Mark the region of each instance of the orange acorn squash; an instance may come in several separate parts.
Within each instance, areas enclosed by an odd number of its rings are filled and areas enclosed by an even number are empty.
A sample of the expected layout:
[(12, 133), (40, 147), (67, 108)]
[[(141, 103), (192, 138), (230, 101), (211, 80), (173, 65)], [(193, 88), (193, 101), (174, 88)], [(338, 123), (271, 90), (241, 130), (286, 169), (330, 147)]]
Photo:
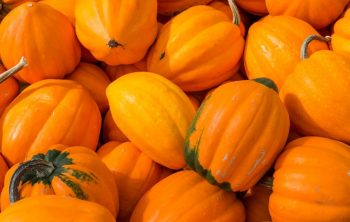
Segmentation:
[(30, 2), (21, 5), (12, 10), (4, 19), (0, 25), (0, 40), (1, 44), (0, 51), (0, 55), (4, 65), (8, 69), (14, 66), (23, 55), (26, 59), (29, 66), (15, 74), (16, 78), (24, 82), (33, 83), (43, 79), (63, 78), (68, 73), (72, 72), (78, 64), (80, 59), (80, 49), (79, 44), (74, 32), (74, 28), (66, 17), (51, 7), (47, 5), (39, 3)]
[(43, 3), (48, 5), (60, 12), (67, 17), (73, 26), (75, 25), (75, 15), (74, 17), (75, 4), (76, 0), (41, 0), (40, 3)]
[[(245, 71), (249, 79), (264, 77), (270, 78), (277, 84), (278, 88), (281, 88), (286, 78), (294, 69), (297, 64), (300, 60), (300, 48), (305, 38), (313, 34), (318, 34), (316, 30), (310, 25), (299, 19), (288, 16), (267, 16), (252, 25), (249, 29), (246, 41), (246, 46), (244, 54), (244, 63)], [(326, 44), (319, 42), (313, 42), (309, 49), (310, 53), (322, 49), (328, 49)]]
[(171, 16), (179, 13), (191, 7), (198, 5), (205, 5), (209, 3), (214, 0), (159, 0), (157, 1), (158, 9), (158, 13), (162, 15), (167, 15)]
[(167, 79), (157, 74), (146, 72), (135, 72), (120, 77), (109, 85), (106, 92), (110, 107), (111, 113), (116, 124), (132, 143), (158, 163), (171, 169), (179, 169), (185, 166), (183, 146), (186, 131), (195, 113), (194, 107), (185, 93), (176, 85)]
[(115, 219), (109, 211), (104, 207), (95, 203), (65, 196), (55, 196), (52, 195), (48, 196), (31, 197), (17, 201), (0, 214), (0, 222), (40, 222), (61, 222), (65, 221), (84, 222), (115, 222)]
[(13, 9), (19, 5), (26, 2), (35, 2), (40, 0), (0, 0), (0, 21)]
[(289, 143), (276, 161), (273, 184), (273, 192), (269, 201), (269, 211), (274, 222), (288, 222), (292, 221), (305, 222), (317, 221), (318, 222), (346, 222), (350, 221), (350, 201), (349, 197), (350, 183), (350, 147), (347, 145), (338, 141), (319, 137), (303, 137)]
[(270, 15), (287, 15), (304, 20), (315, 28), (318, 29), (324, 28), (337, 19), (341, 14), (346, 6), (349, 2), (349, 0), (338, 0), (334, 1), (324, 0), (296, 0), (292, 1), (286, 0), (266, 0), (266, 6)]
[(157, 0), (77, 0), (75, 9), (76, 29), (76, 33), (82, 45), (90, 51), (95, 58), (110, 65), (127, 64), (136, 63), (142, 59), (153, 42), (157, 34)]
[(16, 163), (23, 161), (26, 155), (30, 157), (35, 154), (40, 152), (45, 153), (48, 146), (56, 144), (75, 145), (86, 146), (95, 151), (101, 126), (101, 116), (98, 107), (88, 91), (79, 84), (71, 80), (42, 80), (29, 86), (19, 94), (5, 110), (0, 119), (0, 149), (10, 166)]
[(244, 40), (238, 27), (239, 21), (239, 16), (235, 17), (235, 24), (223, 12), (206, 5), (201, 5), (192, 7), (174, 17), (162, 27), (155, 43), (152, 47), (148, 55), (147, 62), (148, 71), (162, 75), (172, 81), (179, 86), (185, 91), (199, 91), (213, 87), (228, 79), (235, 70), (238, 70), (244, 47)]
[(125, 142), (129, 141), (129, 140), (117, 126), (114, 121), (110, 110), (108, 110), (104, 118), (103, 124), (102, 127), (102, 138), (104, 142), (115, 141), (121, 142)]
[(92, 96), (95, 100), (101, 112), (101, 113), (105, 113), (109, 107), (107, 98), (105, 93), (107, 86), (111, 83), (106, 73), (97, 66), (92, 64), (86, 63), (80, 63), (74, 71), (65, 78), (68, 79), (73, 80), (84, 86), (90, 92)]
[(3, 188), (6, 172), (8, 171), (8, 167), (6, 162), (1, 153), (0, 155), (0, 191), (4, 189)]
[(301, 51), (304, 58), (296, 67), (286, 80), (281, 92), (281, 97), (289, 113), (293, 127), (303, 135), (312, 136), (320, 136), (334, 139), (350, 143), (350, 109), (350, 104), (346, 102), (339, 103), (342, 101), (347, 101), (350, 90), (350, 53), (339, 51), (321, 50), (314, 53), (307, 59), (307, 51), (308, 43), (314, 39), (323, 39), (322, 37), (312, 36), (306, 39)]
[(210, 184), (193, 171), (186, 170), (175, 173), (160, 181), (145, 194), (138, 203), (132, 215), (130, 222), (162, 221), (173, 222), (202, 221), (241, 222), (245, 222), (245, 214), (243, 204), (238, 200), (233, 192), (228, 192), (221, 190), (217, 187)]
[[(1, 205), (2, 211), (7, 208), (12, 200), (8, 191), (11, 187), (15, 186), (19, 187), (14, 197), (22, 199), (32, 196), (48, 195), (53, 194), (61, 196), (67, 196), (98, 203), (105, 207), (116, 217), (119, 207), (117, 186), (114, 180), (111, 172), (100, 159), (97, 154), (87, 147), (75, 146), (70, 147), (62, 145), (54, 145), (49, 147), (47, 153), (39, 153), (24, 162), (12, 166), (6, 175), (5, 180), (5, 185), (1, 195)], [(17, 180), (18, 184), (15, 184)]]
[(271, 80), (265, 79), (257, 79), (256, 81), (248, 80), (230, 82), (223, 84), (214, 90), (202, 103), (188, 130), (185, 142), (185, 158), (188, 165), (193, 169), (204, 177), (211, 183), (217, 185), (226, 190), (241, 191), (245, 191), (254, 186), (272, 165), (275, 159), (284, 146), (288, 136), (289, 126), (289, 119), (287, 111), (274, 89), (276, 87)]
[(263, 15), (268, 14), (268, 12), (266, 6), (265, 0), (237, 0), (235, 1), (238, 6), (250, 13), (257, 15)]
[(349, 27), (350, 23), (350, 9), (348, 9), (343, 17), (337, 21), (334, 25), (334, 32), (332, 36), (331, 41), (332, 50), (337, 51), (343, 51), (350, 52), (350, 31), (348, 27)]
[(129, 221), (131, 215), (137, 203), (144, 193), (160, 180), (162, 175), (163, 167), (154, 162), (146, 155), (143, 152), (139, 151), (137, 147), (130, 142), (126, 142), (119, 145), (118, 143), (110, 142), (118, 146), (110, 146), (108, 143), (104, 145), (98, 150), (98, 154), (100, 155), (101, 159), (113, 173), (118, 185), (119, 197), (119, 206), (118, 221), (121, 222), (125, 221), (125, 222)]
[[(12, 77), (10, 77), (5, 81), (0, 83), (0, 117), (3, 111), (6, 107), (17, 95), (19, 90), (19, 86), (17, 81)], [(4, 72), (5, 71), (3, 67), (0, 64), (0, 73)]]

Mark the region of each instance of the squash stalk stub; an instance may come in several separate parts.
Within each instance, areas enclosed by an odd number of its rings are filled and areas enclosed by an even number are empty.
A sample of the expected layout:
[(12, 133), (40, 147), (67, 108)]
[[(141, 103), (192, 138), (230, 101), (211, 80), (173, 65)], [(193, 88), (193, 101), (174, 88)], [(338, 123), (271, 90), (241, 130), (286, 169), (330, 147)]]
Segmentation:
[(239, 11), (234, 1), (235, 0), (228, 0), (229, 5), (233, 15), (233, 23), (237, 25), (238, 26), (239, 26), (241, 22), (240, 20)]
[(124, 47), (124, 45), (118, 42), (113, 39), (112, 39), (106, 44), (110, 47), (108, 48), (114, 48), (119, 46)]
[(270, 190), (274, 190), (272, 189), (273, 187), (273, 178), (269, 176), (264, 176), (258, 183), (258, 185), (268, 188)]
[(18, 72), (19, 71), (21, 70), (28, 65), (28, 64), (25, 58), (23, 57), (21, 57), (21, 58), (18, 64), (17, 64), (13, 67), (9, 69), (1, 74), (0, 75), (0, 83), (4, 82), (7, 79)]
[(24, 176), (29, 173), (35, 173), (36, 178), (44, 178), (48, 177), (52, 174), (55, 169), (54, 165), (50, 162), (42, 159), (33, 159), (22, 164), (18, 167), (11, 178), (9, 189), (10, 203), (14, 203), (20, 199), (20, 195), (18, 187)]
[(307, 50), (308, 49), (308, 45), (314, 40), (322, 41), (328, 44), (331, 40), (331, 37), (329, 36), (325, 36), (325, 37), (318, 35), (314, 34), (307, 37), (304, 41), (301, 47), (300, 56), (302, 60), (303, 60), (309, 57)]
[(253, 79), (255, 81), (266, 86), (267, 87), (272, 89), (278, 93), (278, 89), (277, 85), (273, 82), (274, 81), (268, 78), (262, 77), (261, 78), (257, 78)]

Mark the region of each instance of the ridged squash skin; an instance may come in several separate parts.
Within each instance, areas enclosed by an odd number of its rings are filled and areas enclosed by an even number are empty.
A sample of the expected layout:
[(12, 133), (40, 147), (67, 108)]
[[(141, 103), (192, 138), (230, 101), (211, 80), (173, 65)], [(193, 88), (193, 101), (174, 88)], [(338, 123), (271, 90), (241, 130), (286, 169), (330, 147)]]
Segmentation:
[(226, 190), (239, 191), (245, 191), (254, 186), (273, 164), (274, 160), (283, 148), (288, 137), (289, 125), (289, 117), (287, 111), (277, 93), (272, 89), (260, 83), (250, 80), (245, 80), (241, 81), (236, 81), (223, 84), (214, 90), (202, 103), (188, 130), (185, 142), (185, 156), (187, 164), (193, 169), (207, 179), (210, 183), (215, 184)]
[[(0, 116), (9, 103), (18, 95), (19, 87), (18, 82), (12, 77), (11, 77), (2, 83), (0, 83)], [(0, 64), (0, 74), (6, 70)]]
[(236, 4), (243, 9), (248, 12), (257, 15), (263, 15), (268, 14), (267, 8), (266, 5), (266, 0), (235, 0)]
[(186, 131), (195, 113), (195, 109), (187, 95), (177, 86), (167, 79), (159, 75), (148, 72), (137, 72), (130, 73), (119, 78), (109, 85), (106, 92), (109, 103), (112, 116), (117, 126), (129, 140), (156, 162), (171, 169), (179, 169), (185, 166), (183, 146)]
[(159, 14), (171, 16), (179, 13), (187, 9), (196, 5), (205, 5), (209, 3), (214, 0), (158, 0), (157, 2), (158, 10), (157, 10)]
[(350, 221), (350, 202), (349, 198), (350, 182), (350, 147), (347, 145), (338, 141), (320, 137), (304, 137), (295, 140), (289, 143), (276, 161), (275, 167), (273, 186), (273, 191), (269, 201), (269, 211), (274, 222), (288, 222), (292, 221), (309, 222), (317, 221), (318, 222), (345, 222)]
[(349, 27), (350, 23), (350, 9), (347, 9), (343, 17), (338, 20), (334, 25), (334, 32), (332, 35), (331, 42), (332, 50), (337, 51), (343, 51), (350, 52), (350, 31), (348, 27)]

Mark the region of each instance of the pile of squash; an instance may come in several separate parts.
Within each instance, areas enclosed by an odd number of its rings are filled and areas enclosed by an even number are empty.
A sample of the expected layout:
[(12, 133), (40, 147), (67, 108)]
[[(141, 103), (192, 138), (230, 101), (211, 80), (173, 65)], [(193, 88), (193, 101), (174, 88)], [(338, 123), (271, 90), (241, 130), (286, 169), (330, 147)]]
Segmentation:
[(235, 0), (45, 0), (37, 1), (15, 0), (0, 0), (0, 175), (1, 205), (0, 222), (60, 222), (64, 221), (119, 222), (220, 222), (350, 222), (350, 8), (350, 0)]

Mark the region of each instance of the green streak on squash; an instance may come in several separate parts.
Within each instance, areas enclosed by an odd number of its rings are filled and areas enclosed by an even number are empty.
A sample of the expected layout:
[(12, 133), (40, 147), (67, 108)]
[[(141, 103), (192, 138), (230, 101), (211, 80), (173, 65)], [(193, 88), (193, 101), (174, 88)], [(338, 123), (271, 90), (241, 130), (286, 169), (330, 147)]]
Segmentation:
[(257, 78), (252, 80), (255, 81), (267, 87), (272, 89), (276, 92), (278, 93), (278, 89), (277, 85), (273, 82), (274, 81), (270, 79), (265, 77), (260, 77), (262, 78)]

